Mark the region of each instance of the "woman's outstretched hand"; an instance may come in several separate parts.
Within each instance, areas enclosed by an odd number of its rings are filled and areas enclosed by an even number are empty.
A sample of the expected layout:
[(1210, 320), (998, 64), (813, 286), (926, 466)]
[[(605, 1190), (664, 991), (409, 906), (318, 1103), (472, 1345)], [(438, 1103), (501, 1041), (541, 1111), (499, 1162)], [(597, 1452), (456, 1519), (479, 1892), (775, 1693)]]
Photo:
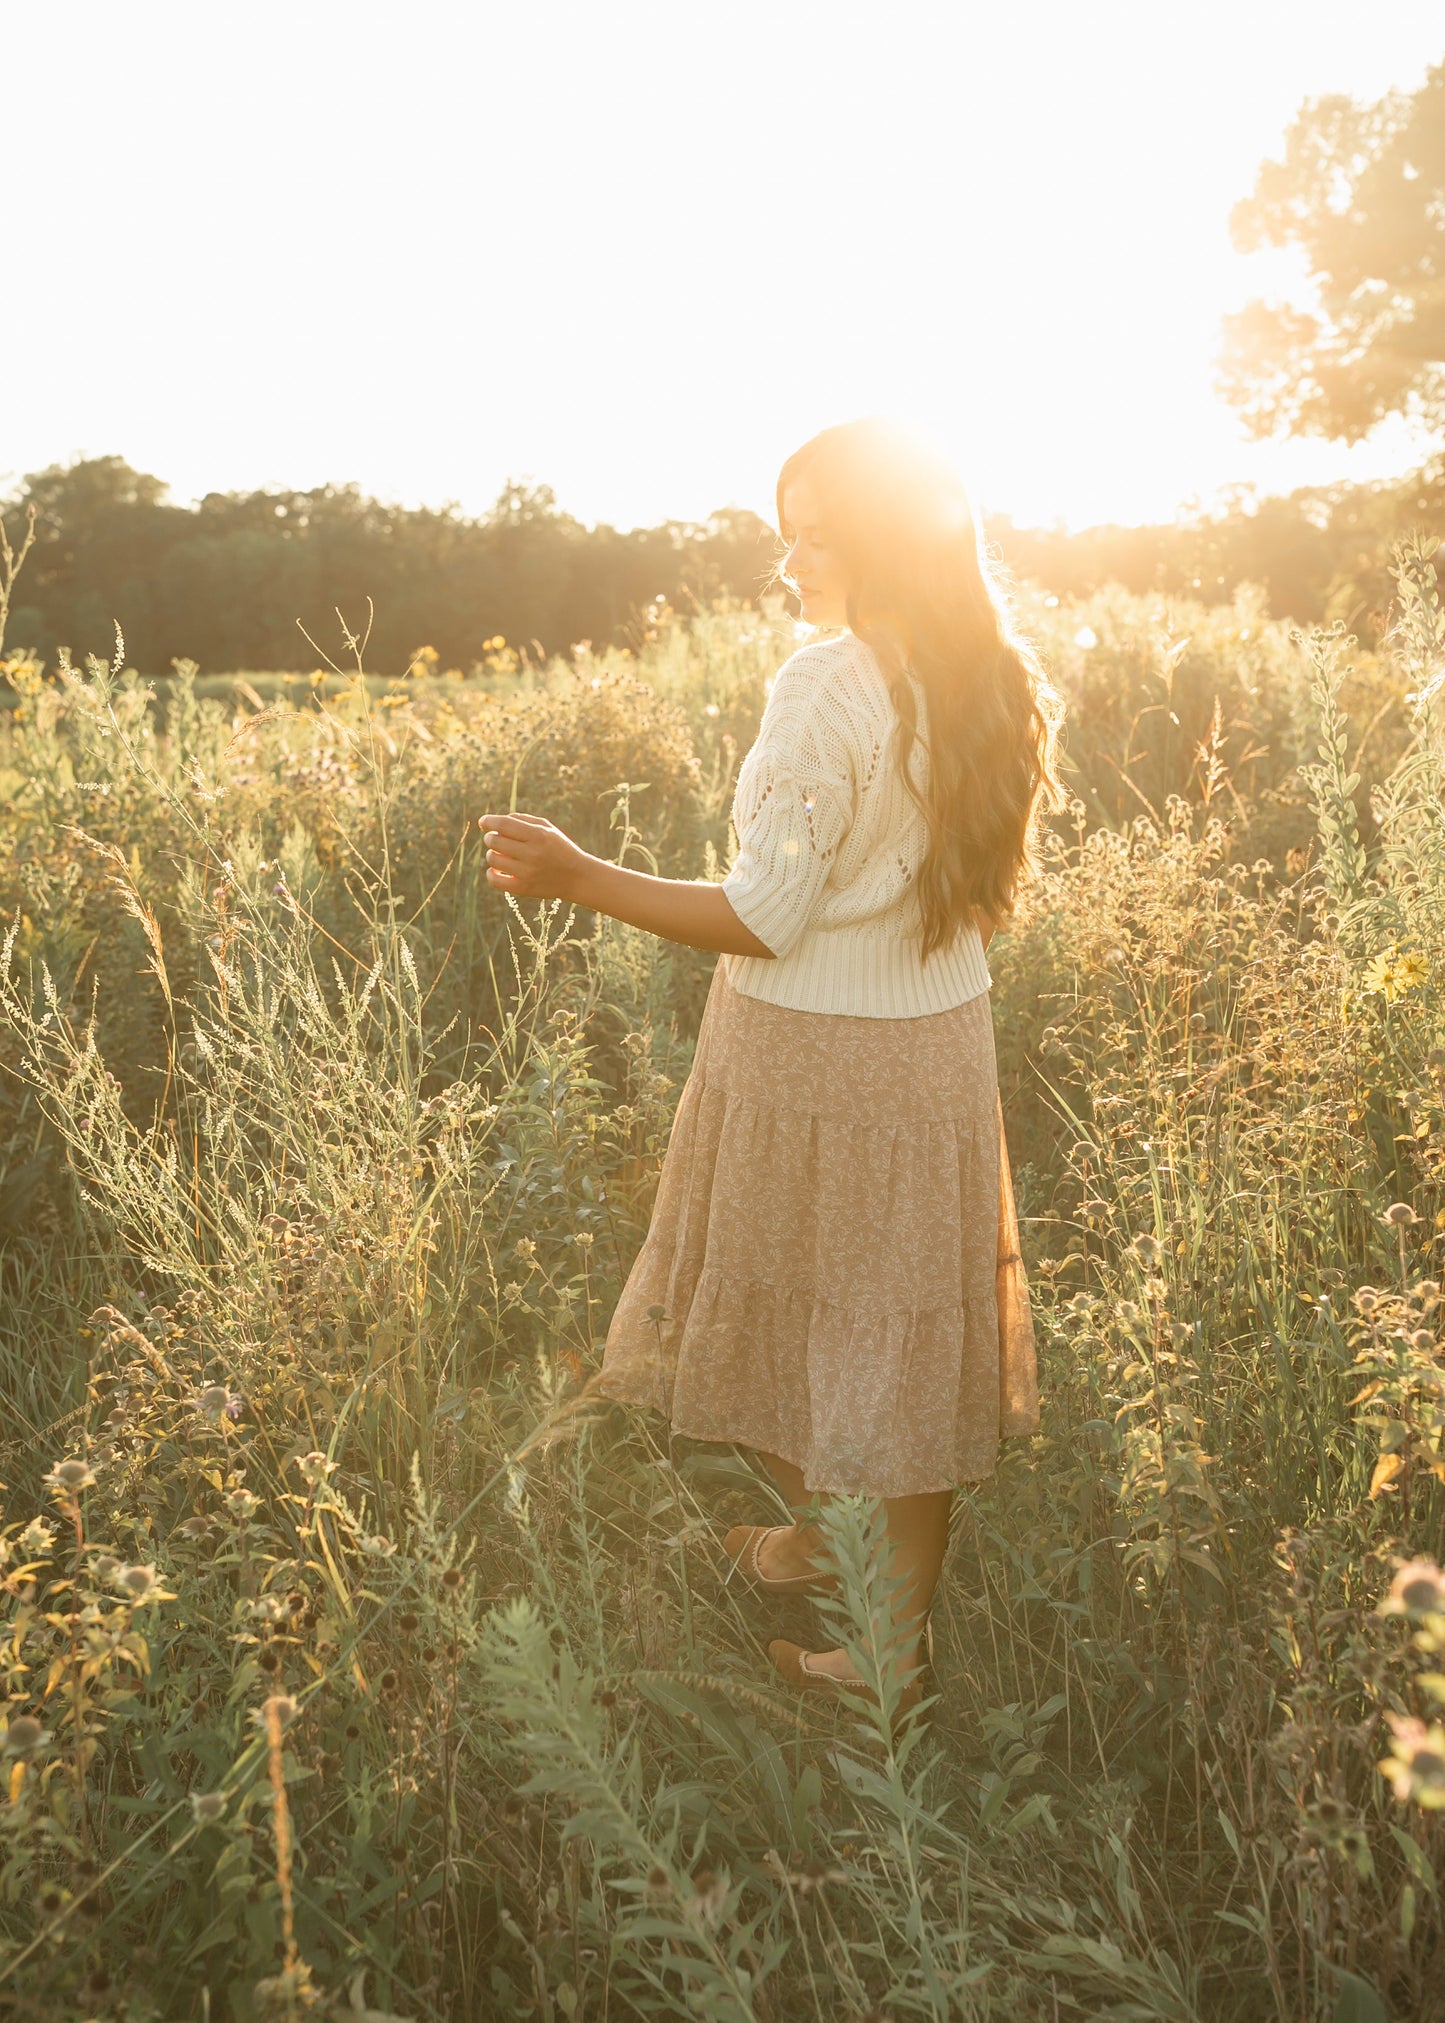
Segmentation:
[(588, 854), (545, 818), (537, 815), (485, 815), (477, 822), (487, 842), (487, 882), (496, 890), (520, 898), (559, 899), (589, 908), (656, 935), (694, 948), (773, 959), (773, 951), (744, 926), (719, 885), (706, 880), (680, 881), (635, 871)]
[(477, 823), (487, 843), (487, 880), (493, 887), (517, 897), (579, 901), (586, 872), (597, 862), (546, 818), (528, 814), (484, 814)]

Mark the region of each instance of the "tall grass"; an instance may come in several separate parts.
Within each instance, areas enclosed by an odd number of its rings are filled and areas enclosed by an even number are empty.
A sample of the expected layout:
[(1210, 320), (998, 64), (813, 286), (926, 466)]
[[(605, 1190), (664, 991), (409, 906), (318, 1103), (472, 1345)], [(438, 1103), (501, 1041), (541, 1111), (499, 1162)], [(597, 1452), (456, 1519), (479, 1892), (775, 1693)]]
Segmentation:
[(845, 1642), (887, 1695), (897, 1590), (866, 1500), (841, 1499), (825, 1515), (846, 1579), (830, 1623), (795, 1603), (773, 1616), (732, 1589), (718, 1541), (729, 1518), (782, 1513), (758, 1467), (588, 1394), (612, 1307), (643, 1233), (709, 965), (616, 924), (488, 894), (462, 825), (512, 789), (596, 846), (682, 874), (722, 875), (730, 784), (789, 636), (776, 614), (660, 624), (639, 658), (586, 656), (512, 699), (350, 685), (310, 709), (236, 719), (181, 671), (163, 728), (122, 668), (12, 669), (9, 916), (0, 989), (9, 1234), (3, 1253), (5, 1796), (0, 1822), (0, 1998), (39, 2015), (840, 2018), (1441, 2016), (1441, 1724), (1444, 1369), (1437, 1256), (1445, 1219), (1445, 885), (1439, 593), (1420, 549), (1401, 555), (1396, 633), (1382, 656), (1233, 616), (1115, 596), (1037, 614), (1074, 704), (1075, 819), (1059, 824), (1026, 919), (990, 949), (1001, 1072), (1042, 1347), (1043, 1429), (956, 1497), (929, 1717), (905, 1725), (795, 1699), (768, 1674), (768, 1636)]

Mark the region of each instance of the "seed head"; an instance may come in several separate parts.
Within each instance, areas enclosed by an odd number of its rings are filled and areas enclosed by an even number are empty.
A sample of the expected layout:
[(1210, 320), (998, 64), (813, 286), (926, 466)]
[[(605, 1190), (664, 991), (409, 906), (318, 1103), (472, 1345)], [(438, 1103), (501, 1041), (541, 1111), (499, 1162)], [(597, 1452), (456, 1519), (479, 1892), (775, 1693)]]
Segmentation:
[(147, 1600), (158, 1586), (158, 1576), (155, 1566), (135, 1564), (122, 1567), (117, 1577), (117, 1586), (136, 1602)]
[(463, 1577), (461, 1570), (455, 1566), (446, 1568), (441, 1577), (441, 1585), (449, 1591), (455, 1591), (462, 1585)]
[(296, 1465), (306, 1483), (313, 1488), (320, 1486), (336, 1469), (337, 1464), (319, 1451), (314, 1451), (297, 1459)]
[(225, 1497), (225, 1506), (230, 1515), (236, 1520), (243, 1523), (249, 1520), (259, 1506), (259, 1498), (246, 1488), (236, 1488)]
[(88, 1463), (80, 1459), (66, 1459), (55, 1464), (43, 1479), (59, 1494), (68, 1497), (76, 1495), (82, 1490), (94, 1485), (96, 1478)]
[(221, 1792), (193, 1793), (189, 1797), (195, 1820), (201, 1824), (213, 1823), (223, 1818), (226, 1808), (226, 1795)]
[(227, 1411), (232, 1401), (232, 1395), (226, 1385), (216, 1384), (205, 1387), (195, 1400), (197, 1409), (212, 1420), (219, 1420)]
[(201, 1514), (185, 1520), (180, 1527), (183, 1534), (193, 1540), (204, 1540), (209, 1534), (210, 1528), (209, 1521)]
[(1445, 1613), (1445, 1573), (1432, 1559), (1417, 1558), (1400, 1565), (1385, 1596), (1377, 1606), (1377, 1613), (1384, 1615), (1397, 1614), (1416, 1616)]
[(647, 1308), (647, 1318), (654, 1322), (660, 1322), (666, 1318), (666, 1309), (664, 1304), (654, 1303)]
[(1382, 1220), (1391, 1226), (1410, 1226), (1421, 1220), (1409, 1203), (1397, 1202), (1390, 1205), (1384, 1212)]
[(40, 1748), (49, 1738), (49, 1732), (44, 1729), (40, 1721), (31, 1716), (19, 1715), (11, 1718), (4, 1737), (4, 1749), (6, 1754), (16, 1756), (28, 1754)]

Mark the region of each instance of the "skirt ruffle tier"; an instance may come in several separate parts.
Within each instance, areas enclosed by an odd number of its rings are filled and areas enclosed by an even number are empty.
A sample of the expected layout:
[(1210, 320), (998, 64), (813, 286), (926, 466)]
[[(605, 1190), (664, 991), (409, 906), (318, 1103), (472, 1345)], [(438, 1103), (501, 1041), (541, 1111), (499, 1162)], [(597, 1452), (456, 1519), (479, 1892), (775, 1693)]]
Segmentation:
[(765, 1450), (797, 1465), (809, 1491), (897, 1496), (945, 1490), (992, 1474), (1001, 1436), (1037, 1431), (1039, 1410), (1034, 1330), (1004, 1133), (989, 992), (942, 1013), (897, 1021), (799, 1011), (748, 997), (731, 985), (724, 956), (714, 972), (690, 1075), (678, 1102), (649, 1227), (609, 1327), (597, 1391), (666, 1414), (676, 1434)]

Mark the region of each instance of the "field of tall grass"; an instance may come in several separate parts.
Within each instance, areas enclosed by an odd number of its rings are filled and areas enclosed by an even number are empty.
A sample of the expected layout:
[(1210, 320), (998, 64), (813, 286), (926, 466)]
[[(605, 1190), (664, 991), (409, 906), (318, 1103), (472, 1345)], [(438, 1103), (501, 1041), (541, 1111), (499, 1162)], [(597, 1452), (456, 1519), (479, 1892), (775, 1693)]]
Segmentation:
[[(1445, 2017), (1445, 1535), (1445, 620), (1424, 546), (1401, 551), (1394, 632), (1379, 651), (1270, 624), (1251, 592), (1219, 608), (1105, 592), (1081, 605), (1025, 596), (1023, 613), (1068, 699), (1067, 774), (1074, 796), (1017, 926), (990, 946), (1001, 1081), (1040, 1342), (1043, 1428), (960, 1494), (935, 1620), (938, 1703), (896, 1740), (886, 1718), (815, 1708), (769, 1677), (768, 1637), (817, 1638), (810, 1608), (745, 1600), (724, 1580), (722, 1529), (783, 1513), (758, 1466), (587, 1394), (614, 1302), (642, 1238), (714, 958), (560, 906), (504, 900), (487, 886), (475, 816), (499, 805), (546, 813), (588, 849), (672, 876), (724, 876), (732, 783), (794, 629), (780, 611), (657, 612), (643, 645), (497, 678), (275, 682), (206, 695), (183, 665), (158, 698), (123, 666), (6, 664), (15, 705), (0, 723), (0, 1432), (4, 1791), (0, 1793), (0, 2011), (24, 2018), (706, 2018), (735, 2023), (1091, 2017), (1205, 2023)], [(827, 1517), (848, 1581), (828, 1635), (878, 1679), (893, 1617), (866, 1503), (845, 1499)]]

